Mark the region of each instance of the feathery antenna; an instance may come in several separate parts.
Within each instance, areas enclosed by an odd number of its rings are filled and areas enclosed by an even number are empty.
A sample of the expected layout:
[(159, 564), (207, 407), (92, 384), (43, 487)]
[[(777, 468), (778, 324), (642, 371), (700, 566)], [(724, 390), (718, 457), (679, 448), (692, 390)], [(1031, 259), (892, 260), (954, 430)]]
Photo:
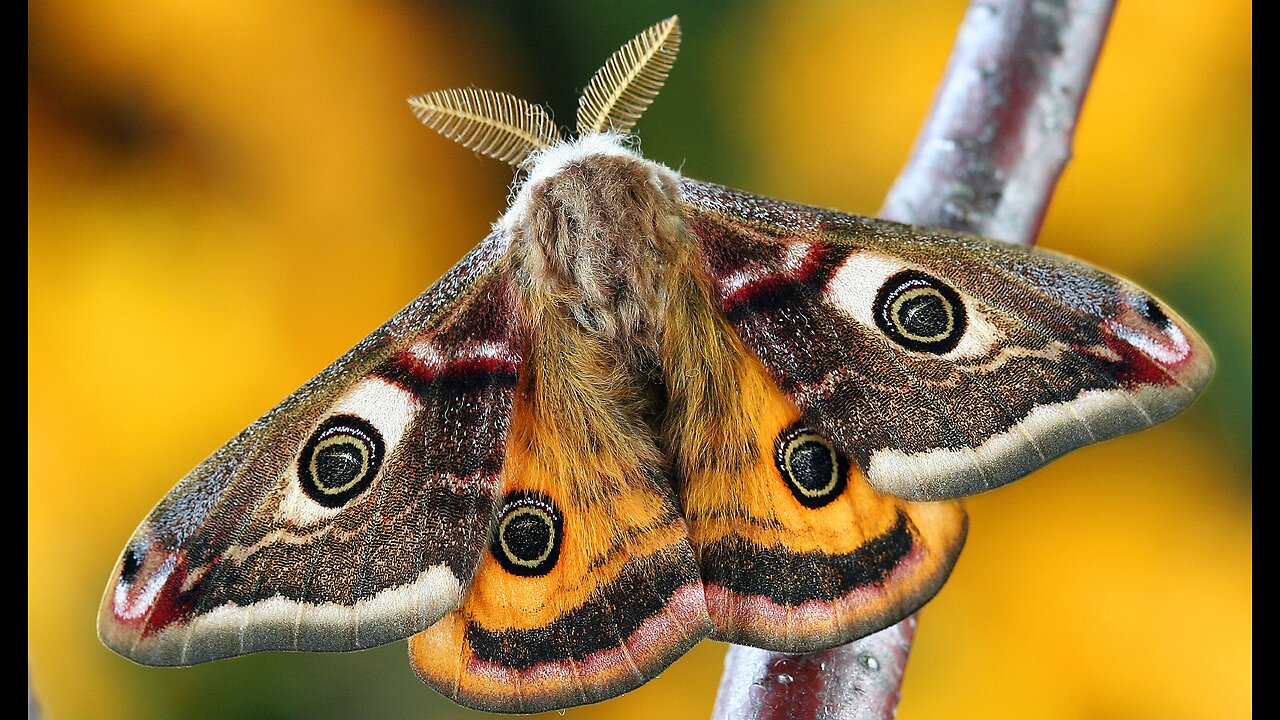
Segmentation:
[(418, 118), (428, 127), (474, 151), (517, 166), (531, 153), (560, 140), (560, 135), (548, 112), (542, 107), (505, 93), (467, 88), (438, 91), (410, 99), (409, 102)]
[[(562, 139), (547, 109), (505, 93), (468, 88), (437, 91), (408, 100), (416, 115), (428, 127), (474, 151), (518, 166), (532, 153)], [(580, 99), (576, 129), (580, 136), (607, 131), (628, 133), (655, 98), (674, 64), (681, 40), (678, 18), (673, 16), (643, 31), (611, 56), (593, 76)]]
[(625, 133), (632, 128), (660, 90), (675, 61), (681, 38), (677, 16), (672, 16), (642, 32), (613, 54), (604, 65), (595, 73), (580, 99), (577, 124), (578, 135), (609, 130)]

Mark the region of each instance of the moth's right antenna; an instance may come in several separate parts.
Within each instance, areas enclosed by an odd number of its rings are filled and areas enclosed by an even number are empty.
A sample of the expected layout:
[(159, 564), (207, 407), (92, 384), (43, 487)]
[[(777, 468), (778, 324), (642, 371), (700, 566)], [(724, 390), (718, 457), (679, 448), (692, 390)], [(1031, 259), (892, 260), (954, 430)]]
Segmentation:
[(632, 128), (660, 90), (675, 61), (681, 38), (677, 16), (672, 16), (642, 32), (613, 54), (592, 78), (580, 99), (577, 124), (578, 135), (602, 132), (608, 130), (626, 133)]

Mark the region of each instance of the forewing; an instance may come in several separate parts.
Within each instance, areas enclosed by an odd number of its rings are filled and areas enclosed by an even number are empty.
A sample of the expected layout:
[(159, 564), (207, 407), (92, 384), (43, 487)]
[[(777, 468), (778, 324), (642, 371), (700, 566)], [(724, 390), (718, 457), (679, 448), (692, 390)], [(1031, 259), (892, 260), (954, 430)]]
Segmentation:
[(944, 231), (880, 221), (784, 203), (686, 179), (681, 185), (689, 229), (701, 245), (725, 316), (782, 389), (814, 424), (854, 457), (874, 488), (913, 500), (935, 500), (975, 493), (1010, 482), (1074, 448), (1153, 425), (1188, 406), (1212, 375), (1213, 357), (1196, 333), (1161, 302), (1127, 281), (1060, 255)]
[(156, 665), (183, 665), (264, 650), (355, 650), (403, 638), (426, 627), (455, 606), (473, 573), (491, 521), (505, 449), (513, 393), (525, 338), (507, 273), (501, 269), (508, 239), (496, 231), (426, 292), (365, 340), (195, 468), (160, 502), (131, 538), (108, 585), (99, 614), (99, 635), (107, 646), (139, 662)]

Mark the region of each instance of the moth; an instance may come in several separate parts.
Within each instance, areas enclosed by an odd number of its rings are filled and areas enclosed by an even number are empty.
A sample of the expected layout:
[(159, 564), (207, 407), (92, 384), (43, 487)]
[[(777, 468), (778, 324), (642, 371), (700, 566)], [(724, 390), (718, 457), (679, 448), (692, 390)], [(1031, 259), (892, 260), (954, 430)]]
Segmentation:
[(898, 622), (926, 602), (946, 580), (966, 537), (966, 517), (959, 497), (1003, 485), (1078, 447), (1156, 424), (1188, 406), (1212, 376), (1213, 357), (1196, 333), (1168, 307), (1132, 283), (1057, 254), (959, 234), (791, 204), (693, 180), (638, 154), (627, 135), (663, 84), (681, 40), (674, 16), (633, 38), (595, 74), (581, 98), (575, 139), (563, 140), (546, 110), (506, 94), (468, 89), (432, 93), (410, 101), (424, 123), (471, 149), (520, 167), (511, 206), (477, 247), (395, 317), (192, 470), (145, 519), (124, 550), (106, 588), (98, 620), (99, 637), (112, 649), (145, 665), (185, 665), (265, 650), (350, 651), (408, 638), (410, 658), (422, 680), (461, 704), (494, 711), (529, 712), (599, 701), (635, 688), (706, 637), (794, 653), (833, 647)]

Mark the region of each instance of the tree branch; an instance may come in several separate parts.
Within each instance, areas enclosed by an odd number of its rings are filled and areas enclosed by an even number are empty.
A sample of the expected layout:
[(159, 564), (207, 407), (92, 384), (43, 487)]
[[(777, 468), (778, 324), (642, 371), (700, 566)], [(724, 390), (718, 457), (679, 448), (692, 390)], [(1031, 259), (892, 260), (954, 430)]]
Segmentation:
[[(1033, 244), (1059, 177), (1068, 160), (1076, 122), (1114, 7), (1114, 0), (973, 0), (965, 15), (935, 103), (906, 167), (890, 191), (880, 214), (889, 219), (966, 231), (1015, 243)], [(714, 720), (880, 720), (894, 717), (918, 616), (914, 615), (894, 626), (836, 649), (801, 655), (789, 655), (736, 645), (729, 648), (713, 715)]]
[(1018, 243), (1033, 244), (1059, 176), (1069, 159), (1076, 122), (1114, 6), (1114, 0), (974, 0), (966, 13), (940, 90), (908, 164), (893, 186), (880, 213), (887, 219), (956, 229)]

